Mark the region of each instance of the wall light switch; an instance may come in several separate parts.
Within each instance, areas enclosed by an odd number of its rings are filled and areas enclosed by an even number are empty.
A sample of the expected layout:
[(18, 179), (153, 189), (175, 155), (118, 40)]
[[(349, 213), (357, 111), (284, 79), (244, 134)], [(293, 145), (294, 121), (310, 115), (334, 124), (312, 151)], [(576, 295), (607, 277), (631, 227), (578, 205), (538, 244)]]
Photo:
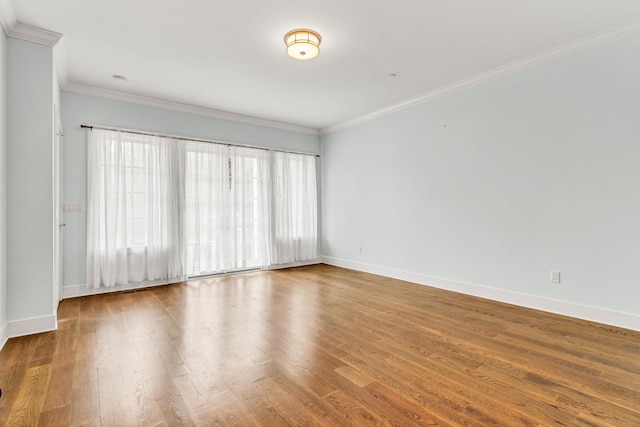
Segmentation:
[(560, 283), (560, 272), (558, 271), (551, 271), (550, 276), (550, 281), (553, 283)]
[(65, 203), (63, 206), (63, 211), (66, 212), (82, 212), (86, 209), (84, 209), (84, 205), (80, 203)]

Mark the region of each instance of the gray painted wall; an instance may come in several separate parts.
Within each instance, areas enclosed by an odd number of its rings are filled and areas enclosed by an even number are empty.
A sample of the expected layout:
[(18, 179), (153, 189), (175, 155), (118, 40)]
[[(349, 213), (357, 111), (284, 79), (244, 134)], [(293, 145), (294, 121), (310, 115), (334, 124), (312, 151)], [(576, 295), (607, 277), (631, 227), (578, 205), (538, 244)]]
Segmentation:
[[(6, 227), (6, 123), (7, 112), (6, 107), (6, 84), (7, 70), (6, 72), (7, 40), (4, 31), (0, 28), (0, 332), (6, 325), (7, 320), (6, 311)], [(0, 346), (2, 343), (2, 337), (0, 334)]]
[(7, 41), (7, 200), (6, 210), (7, 228), (6, 238), (7, 256), (7, 319), (13, 321), (53, 315), (53, 244), (52, 235), (53, 213), (52, 169), (53, 157), (53, 92), (52, 77), (53, 69), (52, 48), (9, 37)]
[[(80, 128), (80, 124), (94, 124), (215, 140), (307, 152), (320, 154), (320, 138), (316, 136), (260, 126), (167, 110), (63, 91), (62, 96), (62, 115), (64, 134), (64, 168), (63, 183), (64, 203), (81, 203), (86, 206), (86, 151), (87, 137), (86, 130)], [(64, 286), (86, 284), (86, 212), (64, 212), (65, 229), (64, 244)]]
[[(419, 105), (322, 137), (323, 254), (327, 256), (631, 314), (640, 314), (640, 130), (640, 36), (634, 36), (479, 86)], [(549, 280), (550, 270), (561, 270), (561, 284), (552, 284)]]

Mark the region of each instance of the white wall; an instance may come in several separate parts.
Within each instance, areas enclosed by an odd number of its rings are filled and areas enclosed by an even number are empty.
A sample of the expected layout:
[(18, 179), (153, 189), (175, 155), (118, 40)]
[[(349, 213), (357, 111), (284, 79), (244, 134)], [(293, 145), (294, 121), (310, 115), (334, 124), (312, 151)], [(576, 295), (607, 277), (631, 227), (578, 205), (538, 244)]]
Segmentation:
[[(388, 115), (322, 137), (323, 252), (331, 262), (361, 269), (387, 267), (389, 271), (413, 273), (415, 277), (438, 278), (495, 288), (505, 294), (526, 295), (600, 309), (606, 312), (640, 315), (640, 120), (640, 36), (635, 36)], [(549, 280), (550, 270), (561, 270), (561, 284), (552, 284)]]
[[(52, 82), (53, 65), (52, 48), (45, 46), (9, 37), (7, 43), (7, 206), (6, 210), (7, 228), (6, 238), (7, 258), (7, 316), (10, 336), (20, 334), (22, 329), (26, 332), (34, 332), (32, 326), (37, 329), (49, 329), (55, 326), (55, 315), (52, 308), (53, 288), (53, 251), (52, 232), (53, 214), (52, 197), (53, 99), (54, 88)], [(12, 332), (11, 324), (19, 325), (21, 321), (26, 322)], [(39, 318), (46, 320), (37, 326)]]
[[(64, 167), (63, 185), (64, 203), (81, 203), (86, 206), (86, 147), (87, 137), (86, 130), (80, 128), (80, 124), (92, 124), (126, 128), (193, 137), (314, 153), (320, 154), (320, 140), (318, 136), (265, 127), (162, 109), (108, 99), (62, 91), (62, 114), (64, 134)], [(86, 285), (86, 211), (84, 212), (65, 212), (64, 219), (66, 223), (64, 241), (64, 286)]]
[(4, 31), (0, 28), (0, 350), (5, 341), (7, 335), (6, 296), (6, 123), (6, 78), (7, 74), (6, 69), (6, 63), (7, 43)]

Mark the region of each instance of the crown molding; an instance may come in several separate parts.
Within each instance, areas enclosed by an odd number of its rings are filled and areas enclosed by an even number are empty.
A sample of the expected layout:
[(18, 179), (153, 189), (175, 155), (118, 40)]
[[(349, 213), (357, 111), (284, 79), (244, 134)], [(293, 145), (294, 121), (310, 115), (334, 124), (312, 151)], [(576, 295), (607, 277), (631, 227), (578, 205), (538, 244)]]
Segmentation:
[(12, 37), (52, 47), (56, 45), (62, 36), (62, 34), (52, 31), (30, 25), (18, 22), (11, 0), (0, 0), (0, 24), (6, 35)]
[(132, 94), (106, 89), (96, 87), (73, 82), (68, 82), (62, 89), (66, 91), (126, 102), (169, 110), (227, 120), (248, 124), (273, 128), (295, 132), (320, 136), (320, 129), (306, 127), (274, 121), (202, 107), (171, 101), (139, 95)]
[(52, 47), (56, 45), (62, 36), (63, 34), (18, 22), (10, 30), (7, 35), (11, 37), (20, 39)]
[(58, 78), (58, 83), (60, 88), (64, 88), (69, 82), (67, 60), (67, 54), (65, 40), (63, 36), (58, 43), (53, 47), (53, 58), (57, 76)]
[(17, 24), (17, 19), (12, 4), (10, 0), (0, 0), (0, 24), (6, 35), (8, 35), (13, 27)]
[(422, 94), (355, 118), (320, 130), (321, 135), (325, 135), (363, 123), (413, 106), (418, 105), (443, 96), (468, 89), (500, 78), (536, 67), (543, 64), (575, 54), (630, 36), (640, 33), (640, 19), (629, 23), (600, 32), (591, 35), (527, 57), (487, 71), (440, 87)]

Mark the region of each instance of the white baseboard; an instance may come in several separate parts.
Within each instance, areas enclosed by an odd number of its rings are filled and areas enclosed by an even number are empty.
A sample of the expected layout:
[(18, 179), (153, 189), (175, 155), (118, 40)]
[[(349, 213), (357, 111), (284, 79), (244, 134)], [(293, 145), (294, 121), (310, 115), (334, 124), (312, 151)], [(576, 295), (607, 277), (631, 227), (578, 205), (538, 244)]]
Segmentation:
[(284, 264), (272, 265), (266, 268), (265, 270), (276, 270), (302, 266), (313, 265), (322, 263), (322, 261), (320, 257), (319, 257), (314, 260), (302, 261)]
[[(90, 288), (85, 284), (65, 286), (62, 289), (62, 299), (66, 299), (87, 296), (96, 295), (114, 292), (118, 292), (158, 286), (164, 286), (173, 282), (161, 281), (156, 283), (155, 282), (126, 285), (117, 285), (112, 287)], [(302, 266), (323, 263), (319, 257), (314, 260), (298, 262), (293, 263), (270, 266), (264, 270), (274, 270)], [(218, 276), (220, 275), (212, 275), (212, 277)], [(236, 274), (234, 273), (224, 273), (227, 274)], [(259, 271), (257, 268), (255, 271)], [(236, 272), (241, 273), (242, 271)]]
[(323, 256), (322, 261), (326, 264), (374, 274), (424, 285), (474, 296), (524, 307), (562, 315), (624, 328), (640, 331), (640, 316), (632, 314), (620, 312), (563, 301), (556, 300), (464, 282), (446, 279), (384, 267), (331, 257)]
[(8, 323), (4, 323), (0, 328), (0, 350), (2, 350), (8, 339), (7, 324)]
[(156, 282), (150, 282), (122, 285), (118, 285), (110, 287), (91, 288), (84, 284), (65, 286), (62, 289), (62, 299), (66, 299), (87, 296), (103, 294), (107, 293), (127, 291), (158, 286), (162, 286), (174, 283), (180, 283), (163, 280)]
[(7, 327), (7, 334), (9, 338), (13, 338), (28, 335), (52, 331), (57, 329), (57, 316), (53, 313), (52, 315), (34, 318), (24, 319), (8, 322)]

